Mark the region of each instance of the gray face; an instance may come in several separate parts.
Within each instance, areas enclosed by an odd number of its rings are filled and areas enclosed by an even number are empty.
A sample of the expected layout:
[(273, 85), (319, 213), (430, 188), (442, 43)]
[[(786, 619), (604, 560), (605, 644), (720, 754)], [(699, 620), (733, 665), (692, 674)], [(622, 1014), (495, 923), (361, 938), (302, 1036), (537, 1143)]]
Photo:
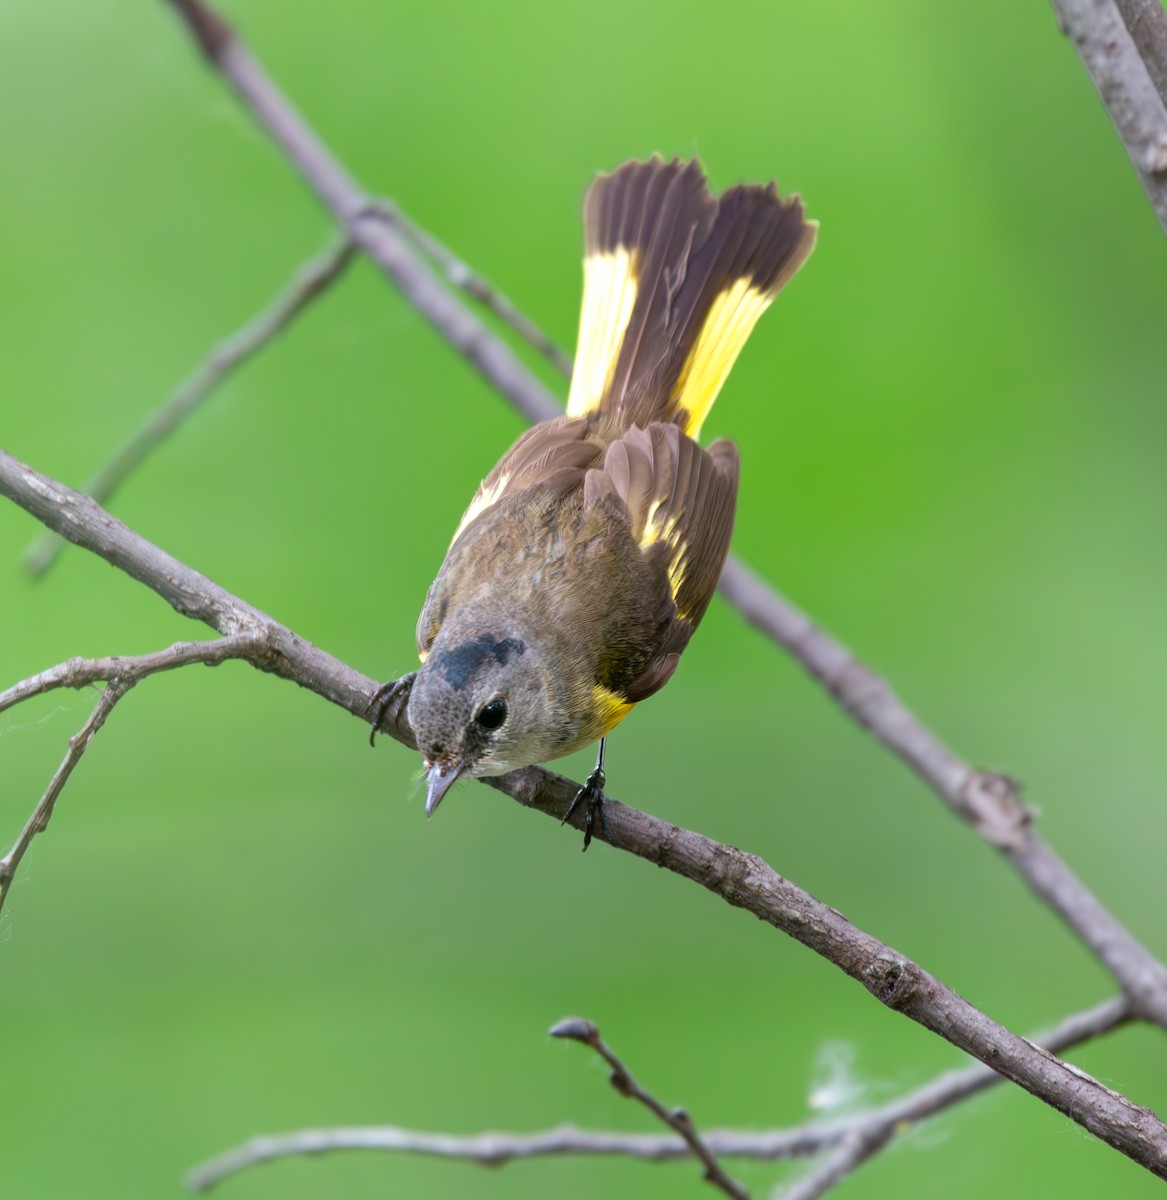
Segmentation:
[(429, 772), (427, 811), (431, 813), (454, 780), (461, 775), (480, 776), (496, 775), (549, 758), (554, 731), (548, 728), (551, 711), (536, 655), (522, 638), (512, 635), (477, 634), (460, 637), (452, 630), (443, 629), (415, 680), (409, 697), (408, 716)]

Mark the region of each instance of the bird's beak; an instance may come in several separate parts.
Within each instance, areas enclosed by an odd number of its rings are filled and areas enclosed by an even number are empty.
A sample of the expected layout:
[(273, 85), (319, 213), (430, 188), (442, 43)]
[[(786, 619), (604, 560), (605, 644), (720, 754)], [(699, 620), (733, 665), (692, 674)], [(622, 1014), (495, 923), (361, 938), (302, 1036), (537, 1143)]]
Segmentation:
[(426, 817), (431, 817), (445, 794), (457, 780), (464, 769), (463, 764), (446, 764), (436, 763), (428, 767), (427, 776)]

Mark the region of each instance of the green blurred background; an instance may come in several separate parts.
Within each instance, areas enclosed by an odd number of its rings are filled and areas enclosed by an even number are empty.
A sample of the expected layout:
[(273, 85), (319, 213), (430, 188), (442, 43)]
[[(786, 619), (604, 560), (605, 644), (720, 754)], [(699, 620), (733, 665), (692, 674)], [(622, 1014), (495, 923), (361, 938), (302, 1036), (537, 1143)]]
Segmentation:
[[(225, 7), (278, 80), (369, 189), (394, 198), (570, 348), (579, 304), (580, 199), (592, 172), (650, 152), (702, 155), (715, 186), (774, 176), (821, 220), (820, 249), (756, 332), (707, 427), (739, 442), (745, 467), (734, 549), (867, 659), (963, 755), (1021, 777), (1046, 835), (1120, 917), (1162, 955), (1164, 810), (1164, 385), (1167, 272), (1162, 235), (1072, 49), (1045, 4), (764, 3), (405, 5), (234, 0)], [(418, 759), (305, 692), (235, 664), (154, 678), (127, 698), (85, 760), (0, 917), (0, 1153), (6, 1198), (178, 1196), (188, 1167), (258, 1131), (377, 1121), (427, 1129), (652, 1128), (581, 1048), (548, 1041), (546, 1027), (569, 1013), (593, 1018), (645, 1082), (707, 1126), (770, 1127), (799, 1121), (838, 1062), (842, 1108), (888, 1099), (961, 1062), (956, 1050), (878, 1005), (827, 963), (686, 883), (579, 838), (482, 787), (461, 786), (427, 824), (414, 780)], [(267, 300), (330, 235), (323, 213), (195, 54), (162, 3), (0, 2), (0, 443), (46, 472), (78, 484), (206, 353)], [(234, 380), (118, 494), (112, 508), (140, 532), (376, 679), (411, 668), (416, 612), (464, 503), (522, 423), (363, 262), (288, 335)], [(610, 745), (611, 792), (670, 820), (753, 850), (1017, 1031), (1033, 1031), (1113, 993), (1113, 983), (1010, 870), (723, 603), (715, 602), (674, 683), (627, 722)], [(1032, 1098), (1004, 1087), (919, 1130), (845, 1185), (853, 1196), (1152, 1196), (1152, 1179)], [(10, 505), (0, 507), (0, 685), (74, 655), (145, 652), (200, 633), (140, 586), (76, 549), (35, 586), (17, 561), (38, 527)], [(484, 1172), (459, 1164), (356, 1154), (273, 1165), (225, 1185), (227, 1197), (707, 1195), (693, 1166), (562, 1160)], [(0, 838), (11, 842), (94, 697), (60, 692), (0, 717)], [(1135, 1027), (1073, 1054), (1074, 1062), (1142, 1103), (1167, 1110), (1167, 1041)], [(730, 1165), (759, 1194), (806, 1167)]]

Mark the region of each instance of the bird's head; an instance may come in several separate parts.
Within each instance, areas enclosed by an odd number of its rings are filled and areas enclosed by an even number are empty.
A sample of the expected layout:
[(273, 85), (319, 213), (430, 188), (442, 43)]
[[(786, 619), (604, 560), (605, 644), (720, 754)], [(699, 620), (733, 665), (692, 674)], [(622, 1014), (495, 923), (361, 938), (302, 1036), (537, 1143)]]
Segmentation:
[(431, 815), (448, 789), (460, 776), (493, 776), (549, 758), (553, 730), (548, 728), (551, 709), (545, 679), (536, 651), (518, 634), (473, 633), (465, 636), (443, 629), (413, 682), (408, 705), (409, 720), (427, 768), (426, 815)]

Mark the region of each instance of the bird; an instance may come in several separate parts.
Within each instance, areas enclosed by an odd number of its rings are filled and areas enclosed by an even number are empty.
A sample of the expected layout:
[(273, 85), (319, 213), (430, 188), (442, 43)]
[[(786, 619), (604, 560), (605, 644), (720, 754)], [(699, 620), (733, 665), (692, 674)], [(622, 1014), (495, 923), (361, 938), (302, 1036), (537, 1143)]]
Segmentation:
[(400, 698), (425, 763), (427, 817), (459, 778), (494, 776), (566, 755), (599, 740), (598, 762), (562, 819), (586, 802), (584, 850), (602, 813), (606, 737), (633, 707), (666, 685), (712, 598), (728, 553), (739, 481), (739, 455), (733, 442), (720, 438), (703, 450), (697, 439), (709, 411), (757, 320), (810, 254), (818, 232), (797, 195), (783, 199), (774, 185), (738, 185), (714, 196), (699, 161), (654, 157), (597, 176), (584, 197), (584, 283), (577, 351), (565, 413), (523, 432), (482, 482), (458, 525), (420, 613), (416, 634), (421, 668), (380, 688), (371, 706), (374, 735), (390, 705)]

